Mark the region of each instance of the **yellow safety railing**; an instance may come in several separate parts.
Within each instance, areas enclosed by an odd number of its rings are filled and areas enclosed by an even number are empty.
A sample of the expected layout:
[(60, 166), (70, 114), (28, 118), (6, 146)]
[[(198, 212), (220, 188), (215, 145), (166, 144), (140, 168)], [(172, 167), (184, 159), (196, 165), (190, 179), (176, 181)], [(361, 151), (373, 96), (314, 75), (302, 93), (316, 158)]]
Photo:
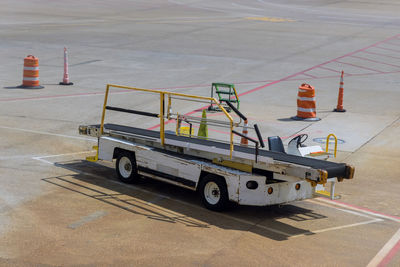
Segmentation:
[(160, 112), (158, 116), (160, 120), (160, 137), (161, 145), (165, 145), (165, 136), (164, 119), (165, 109), (164, 104), (165, 96), (168, 96), (167, 119), (170, 119), (171, 96), (178, 96), (183, 98), (199, 100), (211, 101), (217, 105), (222, 111), (229, 120), (230, 128), (230, 158), (232, 158), (232, 154), (234, 146), (233, 141), (234, 134), (233, 133), (233, 128), (234, 126), (233, 119), (223, 106), (215, 98), (207, 97), (185, 94), (159, 90), (138, 88), (118, 85), (111, 84), (107, 84), (105, 95), (103, 108), (101, 120), (100, 133), (103, 134), (104, 130), (104, 125), (105, 115), (110, 88), (117, 88), (137, 91), (153, 93), (158, 93), (160, 96)]
[(337, 138), (335, 134), (332, 133), (328, 135), (326, 141), (326, 151), (328, 154), (329, 142), (330, 138), (332, 135), (335, 139), (335, 142), (334, 155), (336, 158), (337, 148)]

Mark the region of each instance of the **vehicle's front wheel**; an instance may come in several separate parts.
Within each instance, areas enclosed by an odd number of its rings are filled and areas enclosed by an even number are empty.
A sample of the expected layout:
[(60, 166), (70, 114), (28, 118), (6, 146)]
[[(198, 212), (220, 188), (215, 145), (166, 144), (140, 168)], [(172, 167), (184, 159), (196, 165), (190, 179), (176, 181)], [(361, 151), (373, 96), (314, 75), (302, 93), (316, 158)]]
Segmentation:
[(136, 161), (135, 157), (133, 153), (125, 152), (121, 152), (117, 157), (116, 166), (116, 170), (118, 177), (122, 182), (127, 183), (133, 183), (137, 182), (138, 178), (137, 168)]
[(208, 175), (202, 179), (199, 189), (202, 201), (205, 207), (211, 210), (220, 211), (224, 210), (227, 206), (229, 201), (228, 196), (227, 188), (225, 182), (223, 178), (210, 175)]

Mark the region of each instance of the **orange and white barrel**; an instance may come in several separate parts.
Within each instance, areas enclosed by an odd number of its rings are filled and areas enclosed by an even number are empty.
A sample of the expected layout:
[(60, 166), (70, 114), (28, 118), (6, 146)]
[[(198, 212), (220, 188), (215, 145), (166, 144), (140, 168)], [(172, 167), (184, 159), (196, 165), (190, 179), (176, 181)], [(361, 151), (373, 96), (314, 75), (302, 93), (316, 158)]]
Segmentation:
[(320, 119), (316, 117), (316, 107), (315, 88), (312, 86), (308, 84), (305, 83), (300, 86), (298, 90), (297, 105), (297, 116), (293, 117), (292, 118), (292, 119), (299, 120), (320, 120)]
[(24, 60), (23, 81), (23, 83), (21, 87), (33, 87), (38, 88), (40, 87), (39, 76), (39, 61), (37, 57), (30, 55), (28, 55)]

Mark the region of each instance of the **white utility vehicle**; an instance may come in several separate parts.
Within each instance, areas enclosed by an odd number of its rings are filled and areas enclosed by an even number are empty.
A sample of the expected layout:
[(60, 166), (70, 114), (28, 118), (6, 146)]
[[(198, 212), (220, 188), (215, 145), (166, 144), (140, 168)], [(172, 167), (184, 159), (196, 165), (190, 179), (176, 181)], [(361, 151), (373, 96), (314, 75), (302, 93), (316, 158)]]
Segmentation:
[[(239, 116), (241, 122), (235, 122), (232, 117), (215, 98), (189, 95), (164, 91), (137, 88), (107, 84), (101, 123), (97, 125), (80, 125), (79, 130), (80, 134), (98, 137), (97, 155), (87, 159), (93, 161), (101, 160), (112, 161), (116, 158), (116, 171), (120, 180), (126, 183), (134, 183), (141, 176), (149, 177), (199, 192), (203, 203), (208, 208), (214, 210), (223, 210), (229, 201), (244, 205), (265, 206), (312, 198), (323, 194), (326, 183), (331, 183), (331, 190), (327, 195), (333, 199), (335, 182), (353, 178), (355, 168), (344, 163), (336, 163), (309, 157), (303, 157), (299, 151), (304, 151), (300, 136), (289, 145), (291, 154), (286, 153), (280, 137), (268, 137), (269, 150), (263, 149), (264, 143), (257, 126), (247, 127), (247, 118), (232, 105), (231, 109)], [(159, 114), (107, 105), (109, 92), (113, 88), (125, 89), (159, 95)], [(172, 112), (172, 102), (172, 100), (211, 101), (224, 113), (225, 121), (195, 117)], [(105, 115), (107, 110), (158, 118), (160, 127), (158, 131), (117, 124), (105, 123)], [(211, 126), (220, 126), (229, 129), (229, 141), (216, 140), (203, 136), (193, 136), (191, 127), (196, 123)], [(253, 129), (258, 139), (253, 139), (235, 130), (237, 128)], [(255, 144), (245, 146), (233, 143), (236, 135)], [(176, 131), (165, 131), (165, 119), (176, 122)], [(190, 125), (189, 134), (180, 134), (180, 127), (184, 121)]]

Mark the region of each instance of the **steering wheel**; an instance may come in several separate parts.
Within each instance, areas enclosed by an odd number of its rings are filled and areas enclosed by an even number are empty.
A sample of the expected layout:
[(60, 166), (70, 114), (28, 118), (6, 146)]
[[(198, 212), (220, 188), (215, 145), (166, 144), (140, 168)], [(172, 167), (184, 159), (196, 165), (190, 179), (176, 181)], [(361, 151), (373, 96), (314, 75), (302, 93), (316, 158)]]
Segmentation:
[(303, 147), (303, 143), (308, 139), (308, 134), (301, 134), (297, 136), (292, 139), (291, 141), (295, 141), (297, 145), (297, 147)]

